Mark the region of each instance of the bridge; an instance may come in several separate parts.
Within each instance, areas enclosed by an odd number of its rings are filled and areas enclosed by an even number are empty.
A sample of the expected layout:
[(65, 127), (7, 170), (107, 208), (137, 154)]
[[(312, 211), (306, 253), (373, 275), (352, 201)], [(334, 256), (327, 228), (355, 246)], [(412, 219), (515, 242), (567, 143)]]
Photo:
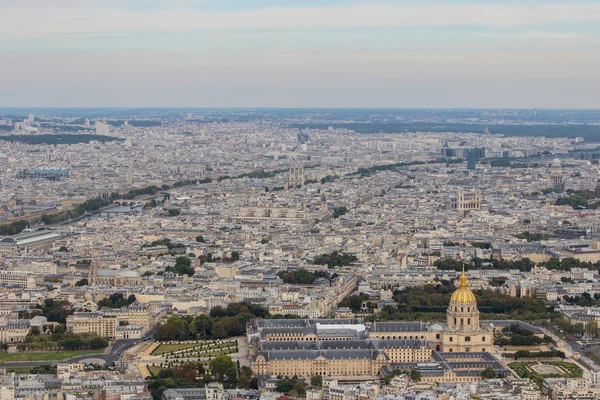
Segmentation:
[(124, 200), (125, 201), (120, 202), (118, 201), (114, 201), (111, 203), (112, 205), (123, 206), (131, 206), (142, 205), (141, 201), (137, 203), (133, 201), (129, 202)]
[(133, 209), (127, 210), (113, 210), (109, 209), (101, 211), (94, 213), (95, 215), (108, 217), (121, 215), (126, 214), (131, 215), (139, 213), (141, 213), (141, 206)]

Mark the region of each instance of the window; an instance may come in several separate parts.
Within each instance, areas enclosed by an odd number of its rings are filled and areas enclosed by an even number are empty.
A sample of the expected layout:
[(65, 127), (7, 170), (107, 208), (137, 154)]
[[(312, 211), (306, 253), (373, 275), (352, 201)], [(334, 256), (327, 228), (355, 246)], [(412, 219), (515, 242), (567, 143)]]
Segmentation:
[(466, 342), (470, 342), (470, 337), (468, 336), (466, 336), (465, 339)]
[(482, 348), (482, 352), (485, 352), (487, 350), (484, 348)]
[(456, 326), (457, 321), (456, 317), (455, 319), (454, 317), (454, 323)]
[(453, 349), (451, 348), (450, 347), (449, 352), (453, 352)]
[(471, 324), (471, 320), (472, 319), (468, 318), (467, 323), (469, 326)]
[(440, 334), (436, 334), (436, 339), (440, 339)]
[(451, 337), (449, 337), (449, 341), (452, 342), (453, 340), (453, 338)]
[(482, 341), (485, 342), (486, 341), (486, 337), (484, 336), (482, 336)]
[(460, 320), (460, 324), (463, 325), (464, 325), (464, 320), (462, 317)]

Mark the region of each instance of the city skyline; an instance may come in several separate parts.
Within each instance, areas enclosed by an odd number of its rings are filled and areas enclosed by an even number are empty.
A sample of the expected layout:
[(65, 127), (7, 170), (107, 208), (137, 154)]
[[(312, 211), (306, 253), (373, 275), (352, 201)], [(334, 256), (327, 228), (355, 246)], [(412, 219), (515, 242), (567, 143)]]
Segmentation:
[(412, 3), (393, 1), (380, 2), (328, 0), (324, 2), (308, 1), (193, 1), (55, 2), (51, 8), (40, 1), (29, 2), (27, 9), (18, 1), (5, 1), (0, 7), (0, 73), (7, 78), (0, 96), (0, 106), (33, 107), (161, 107), (456, 108), (600, 108), (596, 94), (600, 87), (595, 71), (600, 63), (599, 5), (589, 1), (565, 2), (484, 2), (465, 1)]

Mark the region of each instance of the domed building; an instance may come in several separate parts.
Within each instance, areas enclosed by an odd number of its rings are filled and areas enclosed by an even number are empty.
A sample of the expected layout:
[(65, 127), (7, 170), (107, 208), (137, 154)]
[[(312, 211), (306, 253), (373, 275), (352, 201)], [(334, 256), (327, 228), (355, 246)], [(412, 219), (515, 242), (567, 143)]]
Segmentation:
[(562, 166), (560, 159), (556, 158), (552, 161), (551, 166), (550, 179), (554, 187), (561, 190), (564, 186), (566, 179), (563, 173)]
[(484, 328), (480, 324), (476, 298), (472, 291), (468, 287), (467, 277), (463, 266), (463, 271), (459, 283), (459, 288), (452, 294), (447, 311), (447, 322), (435, 331), (432, 331), (431, 340), (435, 345), (435, 350), (443, 352), (491, 352), (493, 344), (493, 330), (487, 323)]
[(464, 266), (458, 287), (451, 297), (447, 311), (446, 323), (431, 323), (412, 321), (376, 321), (369, 325), (365, 324), (358, 318), (334, 319), (316, 319), (254, 320), (248, 325), (247, 334), (252, 369), (255, 374), (273, 376), (327, 376), (342, 380), (352, 379), (373, 380), (379, 376), (391, 374), (393, 370), (414, 369), (420, 371), (422, 381), (434, 383), (447, 382), (469, 383), (482, 380), (481, 371), (490, 367), (501, 377), (509, 376), (511, 372), (490, 354), (493, 350), (493, 324), (522, 323), (521, 321), (487, 321), (480, 323), (476, 297), (469, 288)]

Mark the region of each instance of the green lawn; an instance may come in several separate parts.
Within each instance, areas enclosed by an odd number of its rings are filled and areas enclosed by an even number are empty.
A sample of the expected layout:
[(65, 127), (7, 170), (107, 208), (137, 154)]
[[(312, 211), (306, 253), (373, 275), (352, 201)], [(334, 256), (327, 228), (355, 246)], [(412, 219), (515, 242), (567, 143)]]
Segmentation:
[(175, 352), (188, 349), (209, 350), (225, 348), (231, 347), (235, 347), (237, 343), (234, 341), (222, 343), (217, 345), (210, 341), (195, 343), (191, 342), (187, 343), (171, 344), (160, 344), (152, 353), (152, 355), (161, 355), (166, 353)]
[(147, 367), (150, 373), (155, 376), (156, 375), (160, 372), (163, 368), (162, 368), (158, 366), (152, 366), (148, 365)]
[(180, 344), (160, 344), (152, 353), (152, 355), (161, 355), (173, 351), (173, 352), (186, 349), (191, 349), (202, 346), (202, 344), (194, 343), (184, 343)]
[(520, 369), (526, 367), (531, 364), (534, 364), (531, 362), (515, 362), (508, 365), (508, 366), (513, 369)]
[(576, 365), (571, 363), (565, 362), (552, 362), (548, 364), (559, 366), (565, 369), (569, 372), (571, 377), (575, 378), (579, 378), (583, 377), (583, 370)]
[(221, 355), (225, 355), (232, 354), (236, 353), (235, 348), (230, 349), (232, 350), (222, 350), (214, 351), (203, 353), (196, 353), (181, 355), (183, 354), (177, 354), (173, 356), (167, 355), (166, 359), (171, 360), (178, 358), (180, 359), (189, 358), (202, 358), (215, 357)]
[(14, 367), (10, 368), (7, 368), (7, 372), (10, 373), (15, 372), (13, 373), (20, 374), (28, 374), (32, 368), (33, 367)]
[(89, 354), (96, 354), (102, 351), (94, 350), (79, 350), (75, 351), (68, 351), (46, 352), (36, 352), (14, 353), (0, 353), (0, 361), (12, 362), (27, 361), (45, 361), (60, 360), (72, 357)]

